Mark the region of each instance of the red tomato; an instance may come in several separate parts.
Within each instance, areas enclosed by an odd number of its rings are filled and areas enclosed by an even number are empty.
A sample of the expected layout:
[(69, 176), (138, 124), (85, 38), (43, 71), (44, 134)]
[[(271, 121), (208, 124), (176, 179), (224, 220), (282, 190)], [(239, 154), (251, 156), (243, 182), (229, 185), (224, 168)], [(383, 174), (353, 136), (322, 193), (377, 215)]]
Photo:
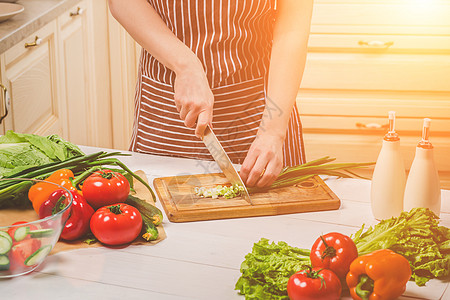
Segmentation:
[(294, 274), (288, 279), (287, 290), (290, 300), (334, 300), (340, 299), (341, 292), (342, 290), (341, 283), (337, 275), (330, 270), (317, 268), (300, 271)]
[(111, 206), (106, 206), (99, 209), (92, 215), (90, 222), (90, 228), (95, 237), (101, 242), (108, 245), (118, 245), (132, 242), (139, 234), (142, 228), (142, 218), (140, 212), (134, 207), (123, 203), (119, 203)]
[(98, 171), (89, 176), (84, 182), (82, 186), (82, 192), (84, 197), (88, 203), (90, 205), (95, 209), (105, 206), (124, 202), (127, 198), (130, 191), (130, 186), (128, 181), (122, 174), (108, 170), (101, 170), (103, 171)]
[[(16, 231), (19, 227), (26, 227), (24, 226), (17, 226), (15, 227), (11, 227), (8, 229), (8, 233), (15, 242), (15, 240), (14, 235)], [(37, 227), (34, 225), (31, 224), (26, 226), (30, 228), (29, 229), (30, 231), (35, 230), (37, 230)], [(14, 223), (11, 225), (16, 225), (25, 224), (28, 222), (23, 221), (19, 221)], [(31, 238), (30, 237), (30, 235), (28, 235), (24, 238), (27, 239)]]
[(29, 239), (23, 240), (14, 244), (11, 249), (10, 253), (11, 269), (17, 268), (21, 268), (26, 267), (24, 263), (27, 258), (41, 247), (41, 242), (37, 239)]
[(318, 238), (313, 245), (310, 254), (311, 263), (312, 267), (319, 267), (332, 270), (339, 278), (344, 279), (349, 270), (350, 265), (354, 259), (358, 258), (358, 251), (352, 239), (345, 235), (336, 232), (332, 232)]

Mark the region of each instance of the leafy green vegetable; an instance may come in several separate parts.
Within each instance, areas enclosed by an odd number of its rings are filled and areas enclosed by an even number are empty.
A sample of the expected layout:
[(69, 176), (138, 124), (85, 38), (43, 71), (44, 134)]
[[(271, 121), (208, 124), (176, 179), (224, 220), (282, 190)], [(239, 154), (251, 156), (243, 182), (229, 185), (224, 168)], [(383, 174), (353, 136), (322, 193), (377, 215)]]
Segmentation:
[(26, 143), (14, 143), (12, 144), (0, 144), (0, 175), (6, 176), (9, 174), (17, 172), (25, 169), (35, 165), (48, 163), (53, 161), (41, 152), (33, 148), (30, 144)]
[(7, 130), (6, 134), (0, 137), (0, 178), (7, 177), (11, 175), (35, 166), (39, 166), (53, 162), (59, 162), (75, 156), (85, 155), (76, 145), (64, 140), (57, 135), (52, 135), (47, 137), (31, 134), (22, 134)]
[(269, 243), (268, 239), (262, 238), (259, 242), (255, 243), (251, 252), (245, 256), (245, 260), (241, 265), (241, 271), (242, 275), (237, 282), (235, 288), (248, 299), (289, 299), (287, 293), (287, 283), (290, 276), (296, 272), (302, 270), (305, 266), (310, 265), (309, 250), (292, 247), (285, 242)]
[(373, 227), (369, 227), (364, 233), (364, 226), (358, 231), (352, 237), (358, 249), (359, 255), (363, 255), (379, 249), (390, 249), (407, 258), (410, 263), (413, 272), (412, 279), (420, 286), (424, 285), (430, 278), (440, 278), (450, 275), (450, 229), (438, 225), (438, 218), (431, 210), (423, 208), (415, 208), (408, 212), (404, 212), (397, 218), (393, 218), (382, 221)]
[(54, 134), (47, 137), (48, 140), (59, 146), (59, 147), (62, 151), (62, 154), (59, 152), (56, 153), (62, 156), (58, 156), (58, 158), (62, 161), (68, 158), (84, 154), (79, 148), (78, 146), (70, 142), (65, 140), (56, 134)]

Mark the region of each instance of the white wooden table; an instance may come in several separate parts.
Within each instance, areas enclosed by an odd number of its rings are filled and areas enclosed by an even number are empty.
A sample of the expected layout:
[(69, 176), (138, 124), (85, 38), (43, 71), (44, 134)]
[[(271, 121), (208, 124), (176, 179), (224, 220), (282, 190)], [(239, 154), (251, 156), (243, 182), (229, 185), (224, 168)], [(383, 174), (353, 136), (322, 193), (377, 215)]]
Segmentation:
[[(342, 201), (340, 210), (275, 216), (185, 223), (171, 223), (166, 219), (163, 224), (168, 238), (154, 246), (130, 246), (117, 249), (102, 247), (83, 249), (59, 253), (51, 256), (33, 273), (15, 279), (0, 280), (0, 299), (159, 299), (245, 299), (234, 290), (235, 283), (240, 276), (240, 264), (253, 245), (263, 237), (273, 241), (284, 241), (293, 246), (309, 249), (319, 234), (336, 231), (349, 235), (357, 231), (363, 223), (370, 225), (377, 224), (371, 213), (369, 198), (370, 181), (351, 179), (326, 179), (326, 182)], [(144, 170), (150, 182), (156, 177), (216, 172), (220, 171), (214, 163), (210, 162), (136, 154), (120, 159), (133, 170)], [(418, 287), (409, 281), (405, 294), (400, 299), (450, 299), (450, 288), (448, 283), (433, 279), (424, 287)], [(442, 191), (442, 204), (441, 224), (450, 228), (450, 191)], [(87, 153), (97, 152), (99, 148), (81, 147)]]

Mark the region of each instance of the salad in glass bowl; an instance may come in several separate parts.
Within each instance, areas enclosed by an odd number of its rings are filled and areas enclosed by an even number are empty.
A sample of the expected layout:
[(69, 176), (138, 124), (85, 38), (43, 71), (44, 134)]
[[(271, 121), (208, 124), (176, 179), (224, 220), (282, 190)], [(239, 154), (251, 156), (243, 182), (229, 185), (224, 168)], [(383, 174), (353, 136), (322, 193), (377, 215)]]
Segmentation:
[[(37, 213), (33, 213), (23, 214), (24, 219), (17, 219), (11, 224), (3, 224), (5, 221), (1, 215), (6, 215), (6, 211), (0, 211), (0, 274), (0, 278), (8, 278), (26, 274), (36, 269), (45, 259), (51, 251), (59, 239), (62, 231), (66, 222), (69, 217), (73, 199), (72, 194), (65, 188), (52, 182), (45, 181), (46, 184), (58, 186), (57, 188), (64, 191), (54, 207), (52, 214), (40, 220)], [(13, 187), (19, 184), (32, 186), (37, 183), (45, 182), (41, 180), (18, 178), (9, 178), (7, 179), (0, 179), (0, 181), (5, 182)], [(15, 197), (28, 197), (28, 193), (19, 193)], [(15, 211), (14, 216), (20, 216), (23, 211)]]

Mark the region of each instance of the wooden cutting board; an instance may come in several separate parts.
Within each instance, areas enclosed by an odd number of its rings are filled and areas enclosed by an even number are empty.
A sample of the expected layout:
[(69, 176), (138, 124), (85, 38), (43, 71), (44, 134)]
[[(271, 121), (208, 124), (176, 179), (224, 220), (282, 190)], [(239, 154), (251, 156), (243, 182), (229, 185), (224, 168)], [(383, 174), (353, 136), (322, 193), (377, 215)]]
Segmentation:
[(275, 189), (264, 192), (250, 194), (253, 206), (240, 197), (227, 199), (220, 197), (215, 199), (196, 196), (195, 187), (214, 187), (218, 185), (231, 185), (222, 173), (215, 173), (211, 174), (202, 174), (155, 178), (153, 184), (169, 220), (173, 222), (183, 222), (207, 220), (273, 215), (338, 209), (340, 205), (340, 200), (318, 175), (297, 185), (283, 188)]

